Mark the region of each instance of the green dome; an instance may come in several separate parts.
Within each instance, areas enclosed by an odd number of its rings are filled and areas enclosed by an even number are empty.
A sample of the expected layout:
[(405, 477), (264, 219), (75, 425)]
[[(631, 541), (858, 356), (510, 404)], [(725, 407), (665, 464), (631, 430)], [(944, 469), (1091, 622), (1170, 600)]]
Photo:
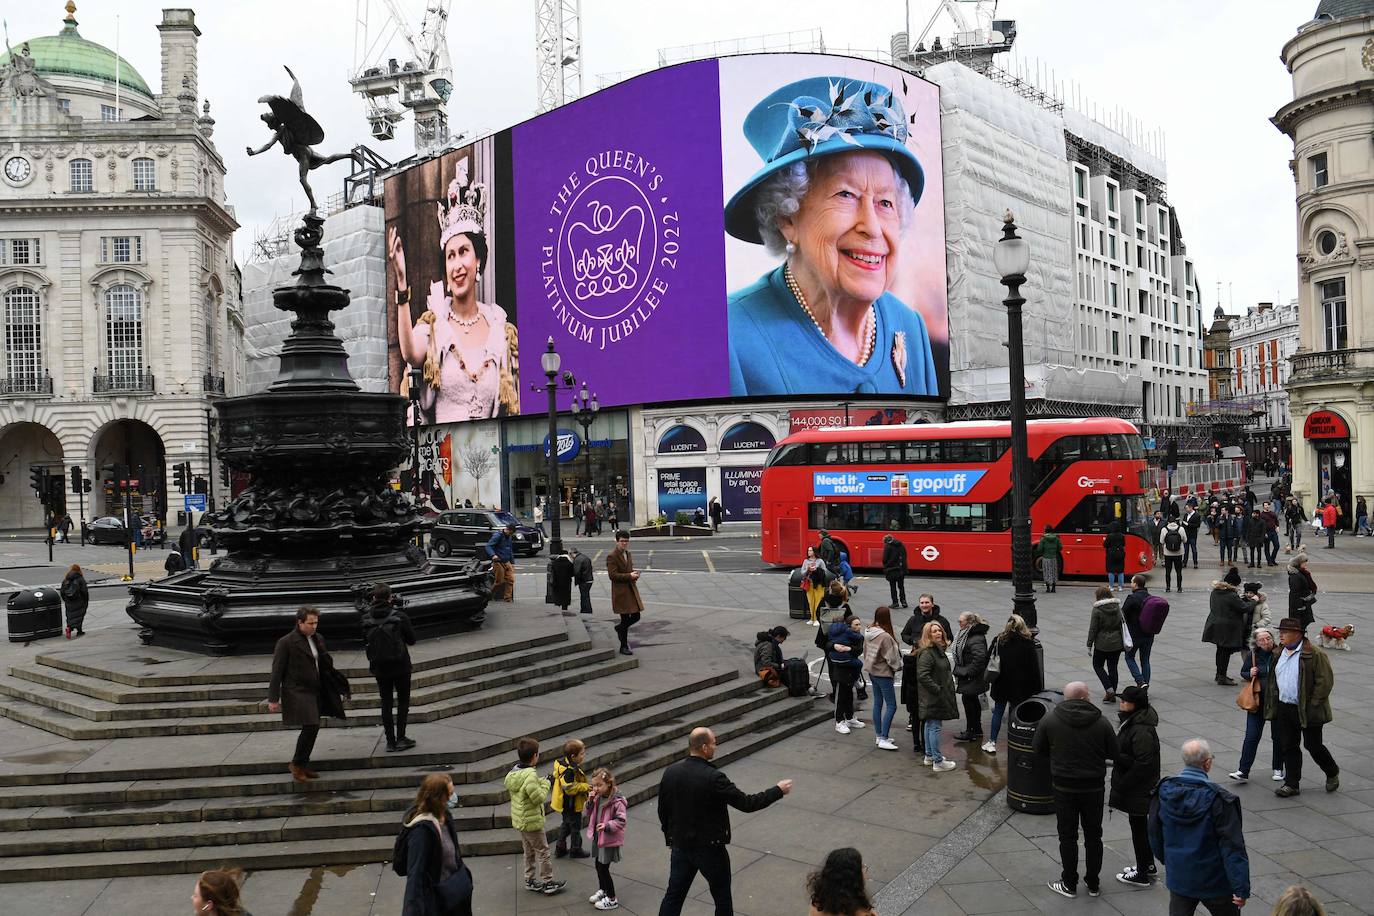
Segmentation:
[[(76, 76), (94, 78), (114, 83), (116, 79), (116, 63), (118, 60), (118, 80), (122, 89), (138, 92), (152, 100), (153, 94), (140, 74), (125, 60), (106, 47), (79, 36), (75, 22), (68, 20), (58, 35), (33, 38), (27, 41), (35, 66), (35, 70), (39, 75)], [(10, 56), (0, 53), (0, 62), (7, 62)], [(13, 47), (16, 54), (21, 53), (22, 43)]]

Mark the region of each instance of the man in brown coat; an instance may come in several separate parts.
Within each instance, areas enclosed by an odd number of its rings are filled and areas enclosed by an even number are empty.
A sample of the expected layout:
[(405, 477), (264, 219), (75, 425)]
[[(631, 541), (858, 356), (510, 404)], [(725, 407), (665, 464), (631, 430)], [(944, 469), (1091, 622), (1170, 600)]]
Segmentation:
[(267, 707), (274, 713), (281, 712), (284, 724), (301, 729), (289, 771), (298, 783), (319, 777), (309, 766), (310, 758), (319, 731), (321, 716), (344, 718), (344, 712), (337, 682), (341, 677), (335, 670), (322, 638), (317, 632), (319, 612), (315, 607), (303, 606), (297, 611), (295, 628), (275, 644)]
[(620, 655), (632, 655), (628, 642), (628, 629), (641, 619), (643, 604), (636, 585), (640, 572), (634, 569), (632, 558), (628, 549), (629, 533), (624, 530), (616, 531), (616, 547), (607, 555), (606, 566), (611, 583), (611, 598), (612, 610), (621, 617), (615, 628), (620, 642)]

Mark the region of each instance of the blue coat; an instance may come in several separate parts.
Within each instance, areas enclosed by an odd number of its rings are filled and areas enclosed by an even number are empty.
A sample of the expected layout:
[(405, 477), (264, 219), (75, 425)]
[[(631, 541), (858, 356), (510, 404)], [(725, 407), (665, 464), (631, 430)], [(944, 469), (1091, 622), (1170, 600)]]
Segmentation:
[(1204, 899), (1238, 896), (1248, 899), (1251, 895), (1248, 857), (1242, 832), (1242, 814), (1238, 798), (1209, 779), (1204, 770), (1188, 766), (1179, 775), (1161, 780), (1150, 805), (1149, 836), (1153, 853), (1165, 866), (1167, 887), (1172, 892), (1189, 898)]
[[(848, 623), (833, 623), (829, 625), (827, 657), (831, 665), (858, 668), (862, 667), (864, 641), (861, 633), (854, 631)], [(834, 644), (844, 644), (851, 648), (851, 652), (840, 652), (833, 649)]]
[[(824, 393), (871, 393), (939, 396), (939, 388), (927, 329), (921, 315), (887, 292), (875, 301), (877, 328), (875, 349), (866, 366), (857, 366), (839, 353), (820, 333), (785, 284), (781, 266), (729, 297), (728, 322), (731, 395), (740, 396)], [(906, 355), (905, 384), (899, 378), (892, 355), (897, 332), (904, 334)]]
[(513, 562), (513, 541), (510, 535), (503, 529), (493, 534), (487, 543), (486, 548), (490, 557), (499, 562), (509, 563)]

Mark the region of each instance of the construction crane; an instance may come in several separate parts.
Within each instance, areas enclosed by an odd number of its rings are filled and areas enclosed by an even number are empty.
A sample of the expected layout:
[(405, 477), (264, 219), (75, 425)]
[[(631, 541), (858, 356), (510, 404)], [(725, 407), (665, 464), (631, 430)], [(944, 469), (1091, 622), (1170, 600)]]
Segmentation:
[[(989, 43), (995, 17), (997, 4), (996, 0), (941, 0), (916, 40), (916, 46), (921, 46), (933, 27), (941, 12), (946, 13), (954, 23), (957, 30), (951, 40), (957, 45), (980, 45)], [(972, 27), (962, 9), (972, 7), (974, 22)]]
[(536, 0), (536, 33), (538, 113), (546, 112), (577, 99), (582, 94), (582, 50), (580, 20), (580, 0)]
[[(415, 152), (422, 155), (440, 149), (449, 139), (446, 105), (452, 91), (452, 70), (445, 34), (452, 0), (428, 0), (418, 33), (411, 28), (398, 0), (356, 0), (354, 67), (349, 83), (364, 100), (371, 134), (375, 140), (391, 140), (408, 109), (414, 117)], [(398, 36), (405, 46), (401, 57), (388, 56)]]

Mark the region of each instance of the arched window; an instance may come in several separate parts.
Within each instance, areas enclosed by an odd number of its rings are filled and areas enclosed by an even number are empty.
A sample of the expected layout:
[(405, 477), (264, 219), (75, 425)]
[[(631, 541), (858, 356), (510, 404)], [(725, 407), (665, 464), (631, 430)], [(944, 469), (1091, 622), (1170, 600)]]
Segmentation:
[(219, 375), (218, 368), (219, 364), (217, 348), (216, 331), (217, 316), (216, 311), (216, 299), (213, 290), (207, 290), (204, 300), (205, 330), (206, 371), (208, 375)]
[(37, 391), (43, 371), (40, 300), (37, 292), (30, 287), (20, 286), (5, 292), (4, 302), (6, 371), (11, 391)]
[(137, 158), (132, 160), (131, 166), (133, 183), (133, 190), (138, 191), (156, 191), (156, 170), (155, 161), (150, 158)]
[(69, 161), (69, 174), (70, 192), (93, 192), (93, 169), (91, 160), (82, 158)]
[(143, 369), (141, 295), (136, 288), (127, 284), (117, 284), (105, 291), (107, 360), (113, 388), (138, 388)]

